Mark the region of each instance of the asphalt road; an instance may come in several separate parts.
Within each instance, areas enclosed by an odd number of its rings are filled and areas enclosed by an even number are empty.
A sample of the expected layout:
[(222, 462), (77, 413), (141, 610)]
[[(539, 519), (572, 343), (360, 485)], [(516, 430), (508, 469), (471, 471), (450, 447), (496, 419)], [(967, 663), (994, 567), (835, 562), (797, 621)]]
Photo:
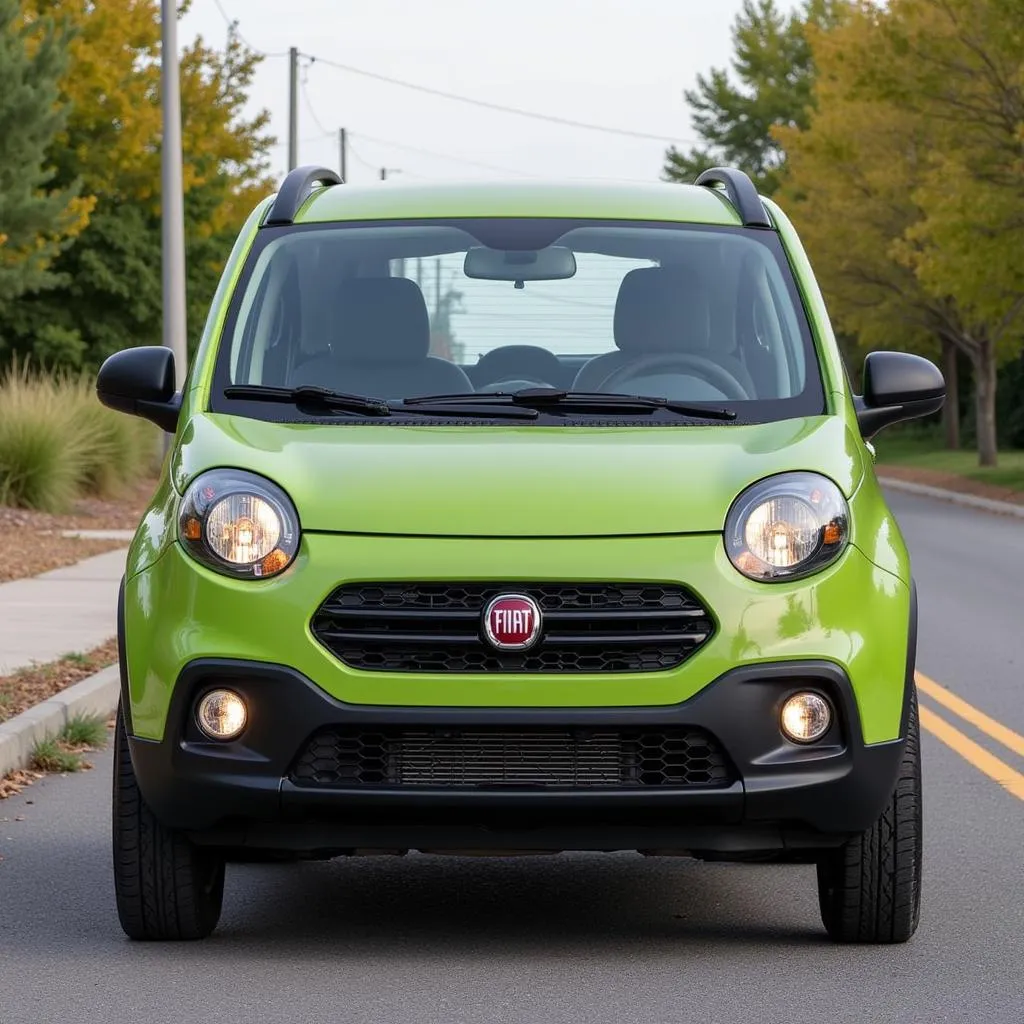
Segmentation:
[[(120, 932), (113, 905), (109, 856), (109, 753), (88, 774), (44, 780), (0, 808), (0, 1024), (87, 1022), (432, 1022), (783, 1022), (1024, 1022), (1024, 802), (933, 734), (925, 733), (926, 881), (921, 930), (908, 946), (840, 949), (827, 943), (819, 926), (812, 868), (720, 865), (623, 855), (458, 861), (420, 856), (292, 866), (230, 867), (224, 914), (217, 935), (203, 943), (159, 946), (128, 943)], [(921, 671), (1006, 726), (1024, 733), (1024, 522), (896, 494), (892, 499), (911, 546), (921, 592)], [(1020, 773), (1024, 759), (925, 696), (921, 703)]]

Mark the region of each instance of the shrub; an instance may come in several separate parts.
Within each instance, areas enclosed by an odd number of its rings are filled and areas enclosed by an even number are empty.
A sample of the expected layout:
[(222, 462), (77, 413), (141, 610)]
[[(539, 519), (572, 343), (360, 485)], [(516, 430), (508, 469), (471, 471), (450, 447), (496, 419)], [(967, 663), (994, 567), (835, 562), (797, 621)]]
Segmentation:
[(52, 511), (63, 511), (79, 493), (81, 466), (96, 439), (88, 429), (79, 430), (54, 381), (30, 375), (24, 368), (16, 367), (8, 371), (0, 386), (0, 501), (6, 504)]
[(146, 421), (111, 410), (101, 405), (95, 395), (94, 383), (89, 377), (63, 380), (59, 386), (66, 398), (75, 420), (85, 432), (96, 438), (96, 447), (87, 452), (82, 462), (79, 484), (82, 492), (103, 497), (116, 497), (126, 485), (151, 474), (157, 446), (157, 428)]
[(156, 449), (156, 432), (152, 425), (103, 408), (96, 398), (91, 378), (33, 373), (27, 366), (14, 365), (0, 380), (0, 503), (52, 512), (65, 511), (80, 494), (116, 495), (126, 483), (150, 474)]

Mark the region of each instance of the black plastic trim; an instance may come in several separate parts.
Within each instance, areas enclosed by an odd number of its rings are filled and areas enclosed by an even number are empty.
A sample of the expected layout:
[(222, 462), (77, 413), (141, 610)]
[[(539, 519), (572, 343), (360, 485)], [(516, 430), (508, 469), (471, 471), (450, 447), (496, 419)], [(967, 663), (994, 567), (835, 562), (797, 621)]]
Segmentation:
[(694, 185), (716, 188), (724, 188), (726, 195), (741, 217), (744, 227), (764, 229), (773, 229), (773, 224), (751, 179), (745, 172), (735, 168), (716, 167), (705, 170), (695, 180)]
[(911, 696), (917, 687), (915, 678), (918, 630), (918, 595), (916, 581), (912, 578), (910, 584), (910, 599), (905, 680), (902, 711), (900, 725), (900, 737), (906, 737), (908, 728), (910, 711), (912, 705)]
[[(164, 741), (130, 740), (133, 764), (144, 796), (162, 822), (212, 844), (254, 843), (281, 849), (310, 849), (321, 843), (340, 849), (375, 845), (386, 832), (388, 844), (420, 849), (447, 843), (453, 835), (472, 835), (479, 848), (760, 849), (768, 832), (778, 840), (763, 848), (824, 847), (868, 827), (878, 817), (894, 786), (904, 741), (864, 745), (852, 687), (840, 666), (827, 661), (802, 661), (749, 666), (727, 672), (683, 704), (653, 707), (545, 708), (392, 707), (351, 705), (332, 699), (301, 674), (283, 666), (211, 659), (188, 664), (175, 685)], [(287, 781), (289, 768), (311, 734), (326, 725), (347, 724), (372, 728), (375, 723), (393, 726), (560, 725), (578, 728), (687, 725), (708, 730), (722, 745), (740, 781), (725, 787), (685, 787), (622, 791), (497, 789), (472, 791), (418, 787), (296, 787)], [(780, 704), (798, 688), (819, 691), (833, 703), (838, 720), (820, 744), (802, 746), (785, 741), (778, 729)], [(194, 720), (194, 704), (207, 689), (227, 685), (242, 694), (250, 706), (250, 726), (238, 741), (214, 744), (200, 734)]]
[(314, 187), (318, 185), (330, 186), (343, 184), (341, 177), (335, 171), (316, 165), (304, 165), (289, 172), (281, 186), (264, 222), (264, 226), (281, 226), (294, 224), (294, 219), (302, 205), (309, 197)]
[(120, 703), (126, 730), (129, 736), (133, 731), (126, 651), (125, 628), (125, 599), (126, 577), (122, 576), (119, 587), (117, 605), (117, 635), (118, 657), (121, 697)]

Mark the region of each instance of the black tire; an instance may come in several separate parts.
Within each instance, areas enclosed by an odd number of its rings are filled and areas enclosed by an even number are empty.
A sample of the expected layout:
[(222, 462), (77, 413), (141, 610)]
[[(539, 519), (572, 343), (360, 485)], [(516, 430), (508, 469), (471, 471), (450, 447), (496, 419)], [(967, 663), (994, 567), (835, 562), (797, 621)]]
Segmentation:
[(133, 769), (122, 712), (119, 707), (117, 714), (114, 755), (113, 810), (113, 862), (116, 903), (121, 926), (129, 938), (137, 940), (192, 940), (206, 937), (214, 930), (220, 917), (224, 885), (225, 861), (220, 852), (195, 845), (185, 836), (161, 825), (143, 799)]
[(913, 693), (904, 753), (894, 793), (884, 811), (872, 827), (819, 859), (817, 870), (821, 918), (830, 937), (836, 942), (888, 944), (908, 941), (916, 931), (919, 920), (922, 862), (922, 788), (917, 700)]

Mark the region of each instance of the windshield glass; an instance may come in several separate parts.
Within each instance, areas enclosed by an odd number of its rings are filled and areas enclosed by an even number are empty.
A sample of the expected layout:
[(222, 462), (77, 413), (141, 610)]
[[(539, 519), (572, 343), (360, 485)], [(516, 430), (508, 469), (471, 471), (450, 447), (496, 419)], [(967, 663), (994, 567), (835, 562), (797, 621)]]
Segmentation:
[(689, 225), (507, 218), (440, 221), (350, 223), (261, 230), (230, 309), (216, 371), (214, 408), (279, 419), (286, 411), (223, 398), (223, 389), (234, 384), (287, 388), (308, 385), (392, 400), (431, 395), (483, 393), (538, 387), (651, 396), (732, 408), (744, 422), (823, 412), (823, 394), (807, 325), (782, 248), (774, 232)]

